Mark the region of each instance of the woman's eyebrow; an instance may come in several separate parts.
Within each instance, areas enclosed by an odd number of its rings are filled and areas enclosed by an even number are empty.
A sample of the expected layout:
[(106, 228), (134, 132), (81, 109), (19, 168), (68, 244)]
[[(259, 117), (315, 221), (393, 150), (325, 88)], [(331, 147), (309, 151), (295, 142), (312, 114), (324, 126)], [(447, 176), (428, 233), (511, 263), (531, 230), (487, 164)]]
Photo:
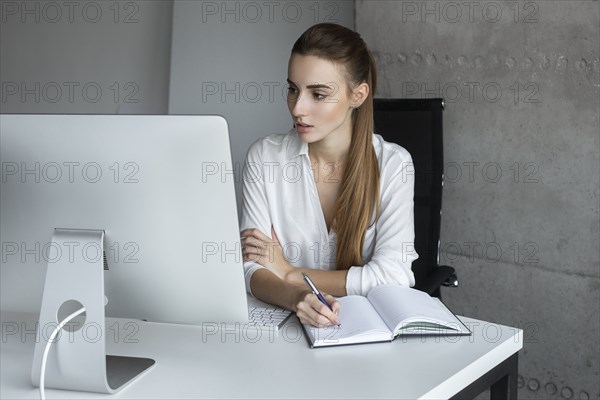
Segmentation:
[[(315, 84), (311, 85), (307, 85), (306, 88), (309, 89), (318, 89), (322, 88), (326, 89), (333, 90), (330, 86), (323, 84)], [(289, 79), (287, 79), (287, 82), (292, 85), (297, 86), (294, 82)]]

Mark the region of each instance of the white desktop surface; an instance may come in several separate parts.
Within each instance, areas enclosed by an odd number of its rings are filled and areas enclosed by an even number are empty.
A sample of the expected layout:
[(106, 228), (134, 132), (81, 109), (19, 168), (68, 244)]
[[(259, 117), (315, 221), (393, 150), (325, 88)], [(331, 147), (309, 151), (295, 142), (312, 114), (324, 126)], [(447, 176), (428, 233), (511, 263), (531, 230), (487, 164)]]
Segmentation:
[[(474, 333), (470, 337), (426, 337), (398, 338), (392, 342), (310, 349), (296, 317), (292, 317), (279, 333), (260, 332), (258, 339), (256, 331), (242, 331), (236, 336), (235, 330), (219, 331), (214, 324), (204, 327), (172, 325), (133, 321), (134, 325), (124, 326), (130, 320), (107, 318), (107, 353), (153, 358), (157, 363), (138, 379), (114, 395), (46, 389), (47, 399), (90, 398), (370, 398), (434, 399), (450, 397), (522, 348), (523, 338), (522, 330), (459, 316)], [(34, 330), (38, 315), (3, 312), (0, 372), (0, 398), (39, 398), (39, 391), (30, 384), (30, 375), (35, 339)], [(138, 343), (126, 343), (126, 334), (135, 339)], [(139, 331), (132, 335), (135, 326), (139, 326)], [(16, 327), (20, 331), (16, 334), (10, 334)]]

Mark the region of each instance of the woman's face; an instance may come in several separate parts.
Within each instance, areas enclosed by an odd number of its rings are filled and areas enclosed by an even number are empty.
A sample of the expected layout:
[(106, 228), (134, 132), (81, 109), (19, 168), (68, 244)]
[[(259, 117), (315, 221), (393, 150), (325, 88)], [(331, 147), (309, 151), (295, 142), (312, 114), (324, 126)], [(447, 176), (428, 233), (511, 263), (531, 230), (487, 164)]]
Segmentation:
[(312, 143), (328, 137), (343, 137), (351, 134), (351, 120), (352, 102), (348, 95), (347, 83), (336, 64), (316, 56), (306, 56), (293, 53), (290, 59), (288, 69), (288, 92), (287, 96), (288, 106), (301, 140), (308, 143)]

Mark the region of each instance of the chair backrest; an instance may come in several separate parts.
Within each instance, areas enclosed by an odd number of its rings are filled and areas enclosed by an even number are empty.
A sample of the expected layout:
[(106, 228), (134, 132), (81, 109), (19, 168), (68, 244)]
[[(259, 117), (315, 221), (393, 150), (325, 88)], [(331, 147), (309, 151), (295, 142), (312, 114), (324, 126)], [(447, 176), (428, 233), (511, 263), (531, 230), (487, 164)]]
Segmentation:
[(375, 132), (381, 135), (386, 141), (396, 143), (408, 150), (412, 157), (415, 169), (415, 194), (414, 198), (415, 238), (415, 248), (420, 257), (412, 264), (412, 269), (415, 275), (415, 287), (419, 288), (419, 282), (425, 282), (426, 278), (438, 265), (443, 179), (443, 139), (442, 122), (443, 100), (438, 98), (434, 99), (376, 99), (374, 101), (374, 112)]

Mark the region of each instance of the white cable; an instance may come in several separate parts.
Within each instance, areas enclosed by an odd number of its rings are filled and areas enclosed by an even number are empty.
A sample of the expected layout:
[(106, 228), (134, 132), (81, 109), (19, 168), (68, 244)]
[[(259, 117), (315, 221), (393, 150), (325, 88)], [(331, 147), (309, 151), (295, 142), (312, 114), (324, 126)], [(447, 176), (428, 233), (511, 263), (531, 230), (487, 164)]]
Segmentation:
[(63, 327), (75, 317), (81, 314), (85, 311), (85, 307), (83, 307), (76, 311), (64, 319), (58, 325), (53, 331), (45, 347), (41, 363), (40, 380), (39, 388), (40, 390), (40, 396), (41, 400), (45, 400), (45, 396), (44, 385), (46, 364), (49, 351), (52, 344), (55, 338)]

